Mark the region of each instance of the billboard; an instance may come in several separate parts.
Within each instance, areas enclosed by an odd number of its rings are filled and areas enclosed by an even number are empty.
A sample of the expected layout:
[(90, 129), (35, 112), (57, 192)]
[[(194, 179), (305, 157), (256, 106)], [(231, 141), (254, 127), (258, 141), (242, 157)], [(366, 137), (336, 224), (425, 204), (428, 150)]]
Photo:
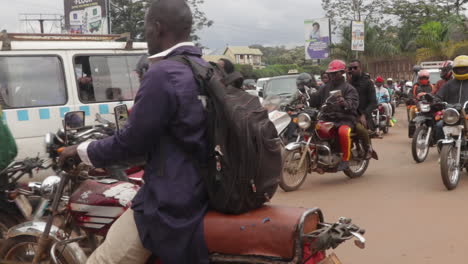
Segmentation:
[(65, 18), (65, 26), (69, 34), (109, 34), (108, 30), (106, 0), (64, 0)]
[(304, 23), (305, 27), (305, 57), (307, 60), (314, 59), (325, 59), (329, 57), (330, 31), (328, 18), (321, 18), (319, 19), (307, 20), (306, 19)]
[(365, 49), (365, 27), (364, 22), (360, 21), (353, 21), (352, 24), (352, 39), (351, 50), (356, 51), (364, 51)]

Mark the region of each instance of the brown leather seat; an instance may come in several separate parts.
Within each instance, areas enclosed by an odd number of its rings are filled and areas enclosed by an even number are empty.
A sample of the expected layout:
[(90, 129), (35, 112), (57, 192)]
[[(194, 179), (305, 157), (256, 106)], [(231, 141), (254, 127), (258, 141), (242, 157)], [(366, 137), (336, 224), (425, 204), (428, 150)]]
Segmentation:
[[(284, 259), (293, 259), (295, 243), (298, 237), (298, 225), (302, 215), (309, 209), (303, 208), (296, 208), (273, 206), (266, 206), (257, 210), (241, 215), (226, 215), (215, 212), (209, 212), (205, 218), (204, 222), (205, 226), (205, 239), (210, 253), (218, 253), (228, 255), (256, 255), (276, 257)], [(319, 219), (316, 213), (306, 217), (304, 230), (305, 234), (314, 231), (317, 227)]]

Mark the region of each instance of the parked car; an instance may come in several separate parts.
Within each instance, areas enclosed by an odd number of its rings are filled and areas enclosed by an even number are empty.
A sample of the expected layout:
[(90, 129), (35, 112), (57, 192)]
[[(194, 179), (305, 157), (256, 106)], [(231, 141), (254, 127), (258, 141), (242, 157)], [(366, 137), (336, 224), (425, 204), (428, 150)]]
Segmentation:
[(264, 86), (263, 93), (263, 98), (267, 98), (271, 96), (278, 96), (282, 98), (284, 103), (288, 103), (292, 101), (298, 90), (297, 88), (296, 81), (298, 75), (285, 75), (271, 78)]

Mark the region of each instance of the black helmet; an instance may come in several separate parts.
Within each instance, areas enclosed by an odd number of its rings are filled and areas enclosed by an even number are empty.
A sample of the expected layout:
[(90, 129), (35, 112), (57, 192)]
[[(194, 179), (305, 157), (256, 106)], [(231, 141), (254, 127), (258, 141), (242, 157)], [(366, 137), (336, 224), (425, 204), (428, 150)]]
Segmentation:
[(296, 82), (296, 84), (299, 85), (310, 85), (310, 83), (312, 80), (312, 76), (310, 74), (306, 73), (302, 73), (297, 77)]
[(149, 68), (149, 64), (148, 55), (142, 55), (138, 61), (136, 67), (136, 71), (140, 77), (141, 79), (143, 76)]

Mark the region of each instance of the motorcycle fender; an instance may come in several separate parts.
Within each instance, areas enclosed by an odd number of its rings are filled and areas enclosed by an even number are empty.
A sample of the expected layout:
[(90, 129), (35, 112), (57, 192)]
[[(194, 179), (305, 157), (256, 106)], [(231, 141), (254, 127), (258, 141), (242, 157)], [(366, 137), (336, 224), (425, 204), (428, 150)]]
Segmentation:
[(455, 140), (451, 138), (449, 139), (444, 139), (440, 141), (442, 145), (443, 144), (444, 145), (455, 144)]
[[(21, 236), (34, 236), (39, 238), (44, 231), (46, 226), (46, 221), (28, 221), (30, 222), (25, 222), (12, 227), (8, 231), (6, 235), (6, 239)], [(77, 243), (71, 243), (65, 248), (69, 249), (70, 254), (72, 254), (75, 261), (74, 264), (85, 264), (87, 260), (87, 257), (85, 253), (79, 246)], [(50, 238), (52, 238), (53, 242), (58, 242), (64, 240), (66, 236), (65, 232), (57, 227), (52, 225), (50, 233)]]
[(286, 150), (291, 151), (299, 149), (302, 147), (302, 144), (297, 142), (292, 142), (294, 143), (289, 143), (285, 148)]

